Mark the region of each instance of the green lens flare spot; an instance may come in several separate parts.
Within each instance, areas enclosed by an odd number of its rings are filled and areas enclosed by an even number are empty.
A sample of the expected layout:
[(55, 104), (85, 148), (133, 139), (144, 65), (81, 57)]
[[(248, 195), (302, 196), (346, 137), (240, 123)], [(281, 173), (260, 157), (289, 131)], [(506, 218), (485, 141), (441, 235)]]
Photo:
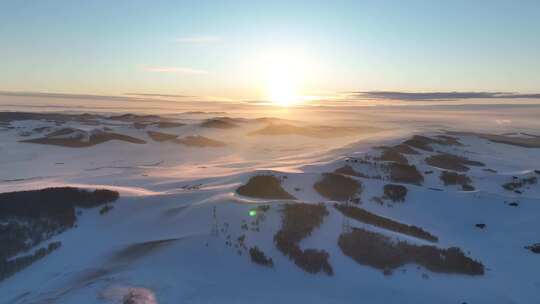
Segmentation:
[(257, 211), (255, 210), (250, 210), (249, 212), (249, 216), (253, 217), (257, 215)]

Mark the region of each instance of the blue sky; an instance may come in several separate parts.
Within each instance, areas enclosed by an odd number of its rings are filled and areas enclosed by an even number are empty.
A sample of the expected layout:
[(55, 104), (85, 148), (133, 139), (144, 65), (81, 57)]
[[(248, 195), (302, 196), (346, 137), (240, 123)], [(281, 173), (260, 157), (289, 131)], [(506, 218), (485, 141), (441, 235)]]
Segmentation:
[[(0, 13), (0, 90), (102, 94), (149, 93), (180, 94), (238, 99), (264, 99), (265, 76), (261, 74), (262, 65), (276, 65), (287, 76), (297, 61), (301, 63), (294, 74), (303, 95), (319, 95), (334, 92), (363, 91), (485, 91), (530, 93), (540, 91), (540, 1), (277, 1), (3, 1)], [(282, 54), (271, 59), (275, 52)]]

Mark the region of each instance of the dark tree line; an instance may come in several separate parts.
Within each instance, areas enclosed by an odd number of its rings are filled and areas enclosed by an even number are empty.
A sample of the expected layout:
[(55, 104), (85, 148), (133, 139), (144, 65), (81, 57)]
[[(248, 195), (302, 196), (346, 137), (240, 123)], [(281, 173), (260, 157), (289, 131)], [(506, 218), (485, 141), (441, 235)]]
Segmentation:
[(433, 272), (448, 273), (456, 273), (472, 275), (484, 275), (484, 267), (482, 263), (465, 256), (461, 249), (456, 247), (452, 247), (445, 249), (441, 249), (434, 246), (412, 244), (402, 241), (395, 242), (388, 237), (378, 233), (369, 231), (364, 229), (355, 228), (349, 233), (340, 234), (338, 244), (344, 254), (352, 258), (359, 263), (367, 265), (383, 270), (390, 270), (404, 265), (409, 263), (413, 263), (421, 265)]
[(537, 177), (533, 176), (532, 177), (524, 178), (520, 179), (516, 177), (510, 182), (506, 183), (502, 185), (505, 189), (510, 191), (514, 191), (525, 186), (526, 185), (531, 185), (536, 184), (538, 180)]
[(486, 165), (482, 162), (470, 160), (467, 158), (462, 156), (444, 153), (428, 156), (425, 160), (426, 163), (432, 166), (444, 169), (457, 171), (464, 172), (470, 170), (469, 166), (474, 166), (481, 167)]
[(282, 217), (282, 227), (274, 236), (274, 241), (278, 249), (292, 260), (297, 266), (310, 273), (317, 273), (322, 271), (329, 275), (333, 275), (333, 269), (328, 261), (329, 255), (325, 250), (310, 249), (302, 250), (298, 245), (300, 241), (311, 234), (313, 230), (320, 226), (324, 218), (329, 213), (323, 204), (316, 205), (303, 203), (297, 203), (295, 204), (288, 204), (284, 206)]
[(459, 142), (457, 138), (445, 135), (438, 135), (437, 138), (432, 138), (424, 136), (419, 135), (415, 135), (407, 140), (403, 142), (403, 144), (419, 149), (430, 152), (434, 151), (432, 145), (435, 144), (449, 146), (447, 145), (462, 146), (463, 144)]
[(467, 191), (471, 191), (475, 188), (471, 185), (472, 181), (467, 175), (449, 171), (443, 171), (440, 176), (441, 181), (446, 185), (461, 185), (463, 190)]
[(359, 172), (355, 170), (349, 165), (345, 165), (345, 166), (339, 168), (334, 171), (334, 173), (338, 174), (345, 175), (360, 177), (369, 178), (366, 174)]
[(51, 236), (65, 230), (64, 226), (57, 222), (48, 218), (43, 218), (39, 219), (30, 219), (26, 220), (18, 219), (12, 219), (5, 221), (3, 225), (0, 225), (0, 260), (7, 259), (19, 253), (27, 250), (47, 239)]
[(413, 184), (420, 185), (423, 183), (424, 179), (423, 175), (419, 172), (415, 165), (409, 165), (392, 162), (385, 166), (386, 170), (389, 172), (389, 176), (392, 181), (396, 182), (400, 182)]
[(119, 196), (118, 192), (109, 190), (101, 189), (91, 191), (69, 187), (63, 187), (59, 188), (47, 188), (39, 190), (23, 191), (4, 193), (0, 193), (0, 217), (11, 217), (34, 218), (50, 217), (60, 221), (67, 226), (72, 226), (75, 221), (76, 216), (74, 210), (75, 207), (86, 208), (96, 207), (117, 200)]
[(0, 281), (4, 280), (12, 275), (28, 266), (34, 262), (44, 257), (53, 251), (61, 247), (61, 242), (52, 242), (47, 247), (43, 247), (39, 249), (32, 254), (27, 255), (15, 258), (11, 260), (4, 259), (0, 261)]
[(394, 162), (407, 165), (409, 164), (408, 159), (396, 150), (389, 148), (385, 148), (387, 149), (384, 149), (380, 156), (376, 158), (376, 160), (383, 161)]
[(384, 185), (383, 192), (384, 190), (384, 196), (389, 199), (395, 202), (403, 202), (408, 192), (407, 188), (401, 185), (393, 184), (386, 184), (388, 185)]
[(320, 180), (314, 184), (314, 188), (318, 193), (327, 198), (336, 201), (349, 201), (362, 192), (362, 184), (358, 181), (346, 176), (340, 174), (334, 173), (324, 173), (321, 180)]
[(0, 250), (0, 277), (5, 277), (14, 271), (21, 269), (59, 247), (53, 243), (47, 248), (40, 249), (32, 255), (28, 255), (9, 260), (15, 255), (28, 251), (54, 235), (62, 232), (70, 228), (75, 224), (77, 217), (75, 208), (92, 208), (115, 201), (119, 196), (118, 192), (107, 190), (97, 190), (91, 191), (68, 187), (50, 188), (37, 190), (0, 193)]
[(290, 194), (283, 189), (281, 185), (281, 181), (277, 177), (270, 175), (258, 175), (250, 178), (248, 182), (244, 185), (240, 186), (236, 191), (238, 194), (251, 197), (267, 199), (295, 199), (295, 197)]
[(404, 224), (382, 216), (380, 216), (358, 207), (336, 204), (335, 208), (340, 211), (344, 215), (362, 222), (392, 231), (404, 234), (423, 239), (428, 241), (435, 242), (439, 241), (437, 237), (417, 226)]
[(274, 265), (272, 258), (269, 258), (256, 246), (249, 248), (249, 252), (251, 260), (256, 263), (265, 266), (269, 267), (273, 267)]
[(534, 253), (539, 254), (540, 254), (540, 243), (538, 243), (528, 246), (524, 247)]

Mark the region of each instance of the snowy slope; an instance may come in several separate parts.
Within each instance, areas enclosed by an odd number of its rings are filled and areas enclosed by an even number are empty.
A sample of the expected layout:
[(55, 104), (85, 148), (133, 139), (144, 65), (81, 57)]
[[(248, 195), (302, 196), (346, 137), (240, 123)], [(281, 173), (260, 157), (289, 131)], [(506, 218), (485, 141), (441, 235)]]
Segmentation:
[[(375, 146), (398, 144), (417, 132), (431, 137), (444, 134), (440, 129), (410, 124), (405, 128), (326, 139), (294, 135), (253, 137), (245, 135), (263, 127), (265, 123), (246, 121), (238, 128), (222, 130), (200, 128), (200, 120), (179, 119), (187, 125), (161, 131), (181, 136), (200, 135), (226, 142), (228, 146), (219, 148), (194, 148), (168, 142), (156, 143), (142, 130), (134, 128), (131, 123), (102, 120), (99, 127), (109, 127), (115, 132), (146, 140), (146, 144), (139, 145), (115, 141), (80, 149), (18, 142), (28, 137), (19, 135), (42, 126), (57, 128), (71, 127), (91, 132), (97, 127), (69, 121), (60, 127), (45, 121), (19, 121), (12, 123), (15, 128), (0, 132), (0, 192), (33, 189), (63, 185), (91, 188), (107, 188), (119, 191), (121, 196), (109, 213), (101, 216), (97, 209), (82, 210), (76, 227), (47, 241), (62, 241), (62, 248), (0, 283), (0, 303), (121, 303), (127, 293), (138, 292), (146, 297), (148, 303), (359, 303), (540, 303), (540, 256), (523, 248), (540, 240), (540, 183), (530, 185), (520, 193), (506, 190), (501, 185), (516, 178), (539, 176), (534, 170), (540, 169), (540, 150), (496, 143), (471, 135), (458, 136), (463, 146), (433, 145), (435, 151), (406, 156), (410, 164), (414, 164), (425, 177), (422, 186), (402, 183), (409, 191), (403, 203), (376, 203), (371, 198), (383, 195), (383, 186), (391, 181), (352, 176), (364, 185), (359, 207), (400, 222), (421, 227), (439, 237), (438, 248), (459, 247), (469, 256), (482, 262), (487, 269), (483, 276), (435, 273), (413, 264), (402, 266), (385, 276), (381, 270), (357, 263), (342, 253), (337, 243), (345, 219), (328, 200), (314, 190), (313, 185), (326, 173), (346, 165), (349, 158), (377, 157), (381, 152)], [(335, 275), (311, 274), (299, 268), (276, 248), (272, 239), (281, 226), (281, 210), (284, 203), (325, 203), (329, 213), (320, 227), (300, 243), (301, 248), (325, 249)], [(472, 180), (475, 191), (463, 191), (457, 186), (445, 186), (439, 178), (441, 169), (426, 164), (425, 157), (444, 152), (463, 156), (485, 163), (484, 167), (471, 167), (466, 173)], [(298, 199), (290, 201), (260, 199), (240, 196), (234, 191), (253, 176), (262, 174), (282, 177), (282, 187)], [(246, 247), (257, 246), (273, 259), (275, 267), (267, 268), (251, 262), (247, 251), (226, 245), (228, 238), (235, 240), (244, 234)], [(424, 241), (350, 219), (352, 227), (361, 227), (416, 244), (430, 244)], [(260, 205), (270, 205), (256, 232), (248, 211)], [(217, 215), (218, 235), (211, 235), (214, 207)], [(354, 168), (368, 172), (375, 169), (353, 164)], [(487, 224), (485, 229), (475, 228), (478, 223)], [(151, 125), (147, 130), (159, 130)], [(241, 228), (245, 222), (249, 230)]]

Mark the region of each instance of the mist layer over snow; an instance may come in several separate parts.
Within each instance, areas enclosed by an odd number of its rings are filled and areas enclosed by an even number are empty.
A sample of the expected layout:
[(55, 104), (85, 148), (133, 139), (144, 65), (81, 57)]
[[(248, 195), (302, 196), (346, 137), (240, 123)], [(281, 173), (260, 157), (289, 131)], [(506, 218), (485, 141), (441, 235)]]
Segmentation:
[[(206, 109), (209, 113), (160, 113), (159, 117), (114, 117), (113, 113), (100, 112), (96, 117), (0, 120), (0, 193), (61, 186), (118, 190), (121, 196), (110, 212), (101, 215), (97, 209), (81, 210), (76, 227), (50, 238), (63, 244), (61, 248), (0, 283), (0, 303), (356, 303), (536, 303), (540, 301), (540, 256), (523, 247), (540, 242), (540, 183), (509, 190), (503, 184), (540, 176), (540, 149), (495, 142), (471, 133), (446, 133), (452, 131), (530, 138), (540, 135), (540, 107), (436, 106), (430, 107), (314, 108), (284, 109), (267, 112), (245, 109)], [(433, 272), (412, 262), (387, 272), (358, 262), (342, 253), (337, 241), (343, 230), (357, 227), (379, 233), (399, 242), (443, 248), (456, 247), (486, 267), (482, 276)], [(307, 273), (275, 247), (274, 236), (281, 228), (283, 203), (325, 204), (328, 213), (321, 224), (299, 243), (300, 248), (323, 250), (328, 253), (333, 275)], [(333, 207), (336, 203), (321, 195), (314, 186), (325, 174), (348, 165), (365, 176), (347, 176), (363, 185), (353, 205), (400, 223), (421, 227), (439, 238), (435, 243), (346, 217)], [(433, 138), (452, 135), (461, 145), (432, 144), (433, 151), (416, 150), (419, 154), (403, 156), (424, 176), (421, 185), (393, 181), (387, 169), (388, 161), (381, 160), (381, 146), (393, 147), (417, 134)], [(479, 162), (485, 166), (471, 166), (464, 171), (474, 189), (466, 191), (459, 185), (447, 185), (439, 178), (445, 169), (429, 165), (424, 159), (437, 154), (452, 154)], [(273, 200), (239, 195), (236, 190), (257, 175), (273, 175), (295, 199)], [(29, 139), (43, 138), (67, 127), (75, 131), (55, 136), (60, 139), (88, 141), (93, 134), (113, 133), (142, 141), (137, 143), (113, 139), (90, 146), (79, 147), (22, 142)], [(200, 136), (225, 144), (213, 146), (190, 146), (174, 140), (155, 141), (148, 131), (171, 134), (181, 138)], [(403, 202), (393, 202), (384, 196), (384, 186), (390, 183), (402, 185), (408, 189)], [(249, 249), (255, 245), (274, 261), (272, 269), (250, 261)], [(205, 128), (204, 121), (225, 118), (236, 126), (229, 128)], [(279, 134), (258, 131), (280, 124)], [(159, 127), (159, 121), (182, 123), (163, 129)], [(324, 136), (309, 136), (318, 130), (324, 130)], [(485, 229), (476, 228), (475, 224), (485, 224)]]

